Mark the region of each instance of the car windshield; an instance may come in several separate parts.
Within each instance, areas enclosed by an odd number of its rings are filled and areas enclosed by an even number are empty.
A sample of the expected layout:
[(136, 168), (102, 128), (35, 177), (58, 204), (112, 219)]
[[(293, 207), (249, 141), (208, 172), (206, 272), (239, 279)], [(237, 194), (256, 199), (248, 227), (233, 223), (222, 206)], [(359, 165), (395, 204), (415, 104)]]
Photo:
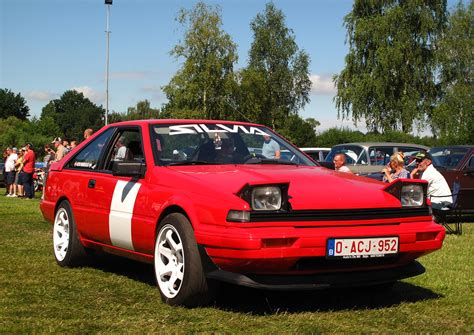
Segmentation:
[(468, 148), (433, 148), (428, 151), (432, 155), (434, 165), (447, 168), (455, 168), (458, 164), (461, 161), (468, 151)]
[(157, 165), (185, 165), (228, 164), (268, 164), (303, 165), (312, 166), (316, 165), (302, 153), (293, 146), (267, 128), (262, 126), (222, 123), (191, 123), (189, 124), (160, 124), (151, 125), (151, 132), (155, 161)]
[(367, 155), (363, 147), (352, 145), (342, 145), (333, 147), (329, 153), (326, 157), (325, 162), (333, 162), (334, 156), (337, 154), (341, 153), (345, 155), (346, 165), (365, 164), (368, 162)]

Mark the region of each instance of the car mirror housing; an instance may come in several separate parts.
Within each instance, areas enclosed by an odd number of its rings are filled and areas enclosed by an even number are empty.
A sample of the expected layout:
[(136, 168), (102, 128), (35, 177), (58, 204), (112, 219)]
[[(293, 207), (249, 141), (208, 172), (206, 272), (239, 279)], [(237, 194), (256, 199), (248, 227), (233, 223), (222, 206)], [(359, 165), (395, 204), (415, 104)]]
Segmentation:
[(112, 174), (115, 176), (126, 176), (131, 177), (144, 178), (146, 170), (146, 166), (145, 163), (141, 162), (114, 162), (113, 165), (112, 170)]

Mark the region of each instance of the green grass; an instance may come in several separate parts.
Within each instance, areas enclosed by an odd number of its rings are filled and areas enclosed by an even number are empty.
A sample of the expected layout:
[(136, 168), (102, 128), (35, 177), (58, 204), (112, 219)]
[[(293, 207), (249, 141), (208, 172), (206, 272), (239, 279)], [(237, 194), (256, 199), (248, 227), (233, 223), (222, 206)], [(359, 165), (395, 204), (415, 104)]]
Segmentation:
[(242, 333), (246, 334), (343, 333), (474, 333), (474, 284), (473, 280), (474, 224), (465, 224), (463, 236), (447, 235), (443, 249), (420, 259), (428, 271), (423, 275), (397, 283), (391, 291), (381, 292), (366, 289), (291, 293), (268, 292), (227, 285), (214, 306), (203, 308), (188, 309), (164, 305), (155, 286), (152, 266), (106, 255), (99, 256), (91, 266), (75, 269), (61, 268), (55, 264), (51, 243), (51, 225), (43, 220), (39, 210), (39, 200), (12, 199), (0, 196), (0, 333), (134, 333)]

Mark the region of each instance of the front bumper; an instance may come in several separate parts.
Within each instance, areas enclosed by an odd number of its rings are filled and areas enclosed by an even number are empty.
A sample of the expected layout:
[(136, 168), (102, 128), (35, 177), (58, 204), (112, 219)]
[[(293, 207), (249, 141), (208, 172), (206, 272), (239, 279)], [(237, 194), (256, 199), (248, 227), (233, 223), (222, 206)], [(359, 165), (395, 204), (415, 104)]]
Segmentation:
[[(336, 273), (340, 275), (360, 271), (385, 270), (397, 268), (412, 263), (416, 258), (441, 248), (445, 235), (445, 231), (443, 227), (426, 218), (424, 220), (395, 224), (373, 225), (315, 226), (280, 226), (251, 228), (225, 227), (217, 227), (213, 230), (196, 230), (196, 239), (199, 245), (203, 247), (211, 262), (215, 265), (217, 269), (229, 272), (253, 275), (276, 275), (283, 276), (327, 274)], [(327, 240), (331, 238), (351, 238), (399, 236), (399, 253), (394, 257), (359, 260), (326, 260)]]

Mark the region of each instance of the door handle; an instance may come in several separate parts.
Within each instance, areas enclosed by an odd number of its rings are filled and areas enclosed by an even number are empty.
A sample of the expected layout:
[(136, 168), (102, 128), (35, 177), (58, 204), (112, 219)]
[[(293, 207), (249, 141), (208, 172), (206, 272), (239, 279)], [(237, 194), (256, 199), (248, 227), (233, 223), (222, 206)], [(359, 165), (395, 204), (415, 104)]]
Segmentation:
[(88, 182), (88, 188), (95, 188), (96, 182), (96, 180), (92, 179), (91, 178)]

